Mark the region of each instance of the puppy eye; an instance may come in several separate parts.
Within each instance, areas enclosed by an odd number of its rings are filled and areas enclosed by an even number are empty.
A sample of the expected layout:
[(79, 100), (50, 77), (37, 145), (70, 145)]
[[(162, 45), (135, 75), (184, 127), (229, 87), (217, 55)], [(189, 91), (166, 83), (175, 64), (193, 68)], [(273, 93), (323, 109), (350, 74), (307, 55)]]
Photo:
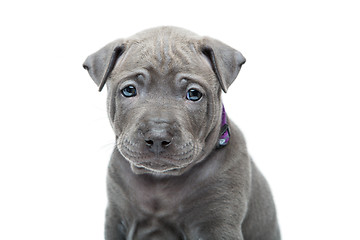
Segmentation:
[(133, 97), (137, 95), (137, 93), (136, 88), (132, 85), (128, 85), (130, 86), (127, 86), (121, 90), (122, 95), (125, 97)]
[(186, 98), (189, 100), (193, 101), (197, 101), (201, 99), (202, 95), (203, 94), (199, 91), (195, 89), (189, 89), (187, 92)]

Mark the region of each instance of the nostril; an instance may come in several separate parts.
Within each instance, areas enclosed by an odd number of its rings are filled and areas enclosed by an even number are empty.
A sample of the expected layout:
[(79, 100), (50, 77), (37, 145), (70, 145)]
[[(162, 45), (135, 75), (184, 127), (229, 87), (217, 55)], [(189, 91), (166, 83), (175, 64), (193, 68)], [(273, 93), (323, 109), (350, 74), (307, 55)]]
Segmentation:
[(161, 144), (164, 148), (165, 147), (169, 146), (171, 142), (169, 141), (162, 141)]
[(154, 144), (152, 140), (145, 140), (147, 146), (152, 146)]

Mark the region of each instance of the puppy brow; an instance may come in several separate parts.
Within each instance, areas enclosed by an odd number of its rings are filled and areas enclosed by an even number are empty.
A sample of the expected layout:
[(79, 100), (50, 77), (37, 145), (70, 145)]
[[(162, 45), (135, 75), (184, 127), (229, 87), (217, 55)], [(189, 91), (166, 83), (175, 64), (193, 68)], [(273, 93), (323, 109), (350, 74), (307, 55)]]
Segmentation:
[(148, 80), (150, 75), (147, 70), (143, 69), (136, 69), (134, 70), (128, 70), (124, 71), (121, 75), (121, 79), (132, 79), (137, 81), (144, 82), (145, 82), (147, 78)]
[(189, 81), (187, 78), (182, 78), (179, 80), (179, 84), (182, 85), (187, 85)]
[(184, 85), (188, 84), (192, 82), (198, 84), (202, 86), (205, 82), (205, 80), (201, 77), (193, 74), (189, 74), (179, 73), (175, 76), (175, 81), (180, 85)]

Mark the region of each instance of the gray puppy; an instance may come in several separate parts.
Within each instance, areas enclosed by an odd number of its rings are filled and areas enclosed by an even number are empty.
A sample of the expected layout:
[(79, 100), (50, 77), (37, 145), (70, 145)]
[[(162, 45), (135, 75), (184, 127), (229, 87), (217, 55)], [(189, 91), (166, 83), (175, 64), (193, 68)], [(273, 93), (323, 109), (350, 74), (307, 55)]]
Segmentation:
[(144, 31), (126, 39), (120, 39), (110, 43), (87, 58), (84, 67), (101, 90), (106, 83), (108, 93), (107, 104), (108, 116), (116, 137), (116, 145), (109, 164), (107, 183), (108, 193), (108, 204), (106, 216), (105, 240), (201, 240), (279, 240), (280, 236), (274, 203), (268, 184), (254, 164), (247, 151), (243, 135), (233, 122), (228, 119), (221, 101), (221, 91), (226, 92), (237, 76), (240, 69), (245, 60), (241, 53), (215, 39), (199, 36), (183, 29), (171, 27), (162, 27)]

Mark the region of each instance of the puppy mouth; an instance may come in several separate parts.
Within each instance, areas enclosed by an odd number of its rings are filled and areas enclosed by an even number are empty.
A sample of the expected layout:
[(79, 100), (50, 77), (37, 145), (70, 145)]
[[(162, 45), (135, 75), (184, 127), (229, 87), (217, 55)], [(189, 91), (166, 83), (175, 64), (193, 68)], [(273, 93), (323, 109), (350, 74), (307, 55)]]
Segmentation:
[(117, 144), (117, 149), (126, 160), (130, 163), (132, 170), (136, 173), (147, 173), (176, 175), (192, 163), (193, 160), (196, 153), (196, 147), (194, 147), (192, 143), (188, 142), (178, 147), (174, 151), (157, 154), (144, 150), (139, 144), (131, 142), (128, 138), (118, 139)]
[(137, 173), (147, 173), (149, 172), (157, 174), (171, 174), (180, 171), (192, 163), (191, 162), (192, 156), (189, 156), (189, 157), (188, 161), (184, 162), (183, 161), (181, 165), (179, 164), (173, 164), (169, 161), (174, 161), (174, 159), (170, 159), (158, 157), (151, 157), (139, 159), (134, 159), (133, 156), (128, 156), (120, 151), (125, 158), (130, 164), (132, 168), (132, 170), (136, 172)]
[(164, 173), (175, 172), (185, 167), (176, 166), (171, 164), (159, 164), (151, 162), (146, 162), (138, 164), (136, 163), (131, 163), (134, 169), (135, 166), (136, 170), (141, 171), (147, 170), (151, 172), (158, 173)]

